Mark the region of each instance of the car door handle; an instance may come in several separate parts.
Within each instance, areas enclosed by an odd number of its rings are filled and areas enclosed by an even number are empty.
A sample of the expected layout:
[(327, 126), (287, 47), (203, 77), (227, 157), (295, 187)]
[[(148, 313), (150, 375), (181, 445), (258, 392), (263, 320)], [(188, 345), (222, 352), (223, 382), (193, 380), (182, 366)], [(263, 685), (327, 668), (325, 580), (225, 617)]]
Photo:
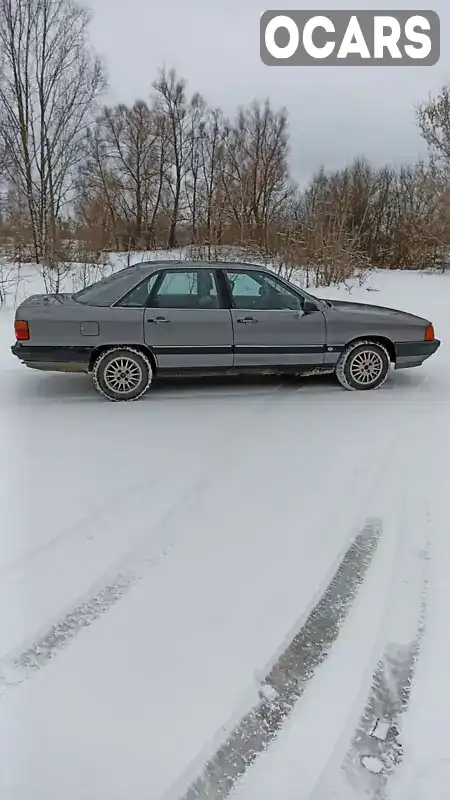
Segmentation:
[(254, 324), (258, 322), (258, 320), (252, 317), (245, 317), (247, 318), (243, 318), (237, 319), (237, 322), (243, 324)]
[(154, 318), (149, 318), (148, 317), (147, 322), (157, 324), (170, 322), (171, 321), (164, 317), (158, 317)]

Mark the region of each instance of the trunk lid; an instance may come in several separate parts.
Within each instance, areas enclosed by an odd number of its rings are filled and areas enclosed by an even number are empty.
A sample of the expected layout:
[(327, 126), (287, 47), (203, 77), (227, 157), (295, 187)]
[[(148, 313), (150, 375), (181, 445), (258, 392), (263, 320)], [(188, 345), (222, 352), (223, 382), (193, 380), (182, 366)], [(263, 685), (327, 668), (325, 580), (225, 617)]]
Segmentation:
[(74, 303), (72, 295), (68, 293), (63, 293), (59, 294), (37, 294), (27, 297), (20, 305), (18, 309), (31, 306), (45, 306), (57, 304), (61, 304)]

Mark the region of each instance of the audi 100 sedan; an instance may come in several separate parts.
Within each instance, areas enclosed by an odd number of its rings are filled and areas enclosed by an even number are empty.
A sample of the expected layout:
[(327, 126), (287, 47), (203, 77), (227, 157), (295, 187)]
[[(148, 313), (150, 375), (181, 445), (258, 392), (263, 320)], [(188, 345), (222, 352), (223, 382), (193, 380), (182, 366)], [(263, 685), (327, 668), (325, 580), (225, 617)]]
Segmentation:
[(74, 294), (32, 295), (17, 308), (15, 319), (15, 342), (11, 351), (28, 367), (41, 370), (90, 373), (99, 393), (111, 401), (136, 400), (145, 394), (157, 376), (176, 375), (237, 374), (247, 372), (275, 373), (288, 372), (305, 375), (334, 372), (344, 389), (365, 391), (379, 388), (389, 376), (391, 370), (419, 366), (437, 350), (440, 343), (429, 320), (394, 309), (345, 301), (329, 301), (315, 297), (261, 266), (245, 264), (153, 261), (128, 267)]

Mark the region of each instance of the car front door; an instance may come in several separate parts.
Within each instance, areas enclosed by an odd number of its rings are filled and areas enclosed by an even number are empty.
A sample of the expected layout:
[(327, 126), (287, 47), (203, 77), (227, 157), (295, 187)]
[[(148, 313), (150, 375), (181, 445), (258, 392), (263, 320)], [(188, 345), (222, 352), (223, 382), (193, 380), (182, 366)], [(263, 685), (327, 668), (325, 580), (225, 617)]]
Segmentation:
[(153, 284), (144, 313), (144, 339), (154, 353), (161, 370), (207, 369), (214, 368), (220, 369), (231, 367), (233, 362), (233, 330), (229, 308), (223, 307), (214, 269), (201, 268), (173, 269), (168, 268), (161, 271)]
[(324, 315), (319, 309), (305, 313), (303, 309), (304, 297), (301, 293), (295, 291), (274, 276), (254, 270), (247, 271), (230, 269), (225, 271), (225, 276), (231, 297), (231, 310), (234, 338), (234, 366), (239, 367), (261, 367), (320, 366), (324, 363), (326, 338), (326, 327)]

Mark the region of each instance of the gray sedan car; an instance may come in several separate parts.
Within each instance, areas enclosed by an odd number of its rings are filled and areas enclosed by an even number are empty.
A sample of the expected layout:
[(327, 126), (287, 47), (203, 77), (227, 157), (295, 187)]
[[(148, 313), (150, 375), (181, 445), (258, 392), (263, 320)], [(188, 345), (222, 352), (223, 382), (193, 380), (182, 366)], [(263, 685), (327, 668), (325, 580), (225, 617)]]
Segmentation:
[(347, 390), (369, 390), (381, 387), (393, 366), (397, 369), (419, 366), (437, 350), (440, 344), (429, 320), (397, 310), (358, 303), (319, 299), (259, 266), (246, 264), (179, 262), (144, 262), (127, 268), (75, 294), (35, 295), (25, 300), (16, 310), (14, 354), (27, 366), (35, 369), (90, 373), (98, 391), (110, 401), (136, 400), (147, 391), (156, 376), (167, 374), (237, 374), (252, 371), (267, 373), (288, 372), (307, 375), (333, 372)]

